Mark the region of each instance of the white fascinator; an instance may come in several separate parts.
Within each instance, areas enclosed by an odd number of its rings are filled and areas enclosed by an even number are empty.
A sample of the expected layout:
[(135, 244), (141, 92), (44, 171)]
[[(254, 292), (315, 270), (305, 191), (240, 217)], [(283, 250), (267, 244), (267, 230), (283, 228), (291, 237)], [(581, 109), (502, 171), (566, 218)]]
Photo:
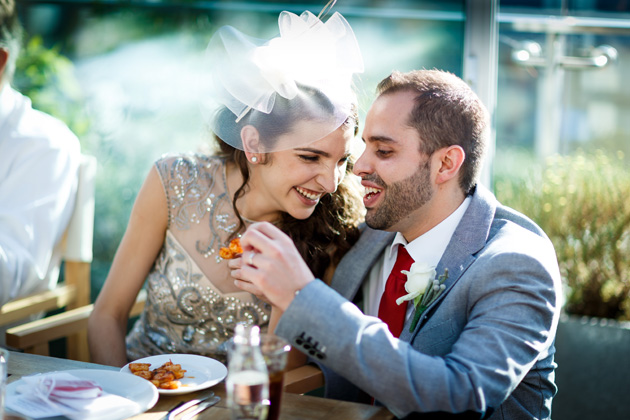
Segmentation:
[(353, 31), (343, 16), (336, 12), (325, 23), (308, 11), (299, 15), (284, 11), (279, 17), (280, 36), (267, 40), (250, 37), (230, 26), (221, 27), (213, 36), (206, 51), (206, 58), (210, 71), (205, 83), (203, 106), (205, 116), (212, 130), (220, 139), (236, 148), (244, 150), (240, 132), (244, 126), (253, 126), (259, 131), (259, 142), (255, 145), (247, 145), (248, 150), (258, 152), (270, 152), (303, 146), (326, 136), (342, 125), (353, 113), (356, 100), (352, 87), (353, 74), (363, 72), (363, 60)]

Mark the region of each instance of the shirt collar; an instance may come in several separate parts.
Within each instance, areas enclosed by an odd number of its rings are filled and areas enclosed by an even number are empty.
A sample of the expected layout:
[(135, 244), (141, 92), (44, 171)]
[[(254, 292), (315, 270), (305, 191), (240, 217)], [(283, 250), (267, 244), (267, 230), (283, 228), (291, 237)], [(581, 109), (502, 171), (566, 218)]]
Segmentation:
[(433, 228), (409, 243), (408, 244), (401, 232), (397, 232), (393, 242), (388, 251), (388, 258), (392, 258), (397, 245), (404, 245), (414, 261), (422, 261), (433, 266), (437, 266), (454, 232), (471, 202), (471, 198), (469, 195), (454, 212)]

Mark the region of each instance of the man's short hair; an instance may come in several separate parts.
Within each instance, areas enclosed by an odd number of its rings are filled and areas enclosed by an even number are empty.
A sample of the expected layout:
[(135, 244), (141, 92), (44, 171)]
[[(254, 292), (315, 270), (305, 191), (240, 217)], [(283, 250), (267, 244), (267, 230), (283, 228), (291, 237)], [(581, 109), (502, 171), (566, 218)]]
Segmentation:
[(465, 153), (465, 159), (461, 167), (459, 181), (464, 194), (471, 194), (477, 183), (487, 143), (489, 124), (489, 113), (473, 90), (460, 78), (448, 72), (439, 70), (416, 70), (404, 73), (396, 71), (379, 83), (377, 90), (378, 96), (404, 91), (416, 92), (415, 104), (409, 116), (408, 125), (417, 131), (421, 140), (420, 151), (429, 155), (439, 149), (454, 145), (460, 145)]
[(0, 0), (0, 47), (8, 51), (8, 60), (0, 83), (11, 82), (15, 69), (15, 65), (20, 49), (22, 39), (23, 31), (18, 19), (16, 7), (14, 0)]

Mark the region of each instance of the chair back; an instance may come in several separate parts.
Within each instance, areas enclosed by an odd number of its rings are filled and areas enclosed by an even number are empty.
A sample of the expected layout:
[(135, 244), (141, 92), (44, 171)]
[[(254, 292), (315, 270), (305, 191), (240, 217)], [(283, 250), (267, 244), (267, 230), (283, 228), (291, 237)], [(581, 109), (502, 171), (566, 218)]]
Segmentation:
[(91, 263), (93, 258), (93, 241), (94, 225), (95, 203), (95, 182), (97, 162), (95, 157), (83, 154), (79, 170), (77, 192), (74, 210), (65, 233), (63, 255), (64, 260), (69, 261), (74, 261)]
[[(93, 245), (95, 202), (95, 183), (97, 163), (95, 156), (83, 155), (79, 170), (77, 192), (74, 210), (67, 228), (64, 240), (64, 247), (63, 252), (65, 285), (75, 289), (75, 298), (66, 305), (66, 310), (71, 310), (91, 304), (91, 280), (90, 271), (93, 258)], [(67, 357), (74, 360), (89, 361), (89, 355), (87, 340), (87, 331), (82, 331), (68, 336), (67, 347)]]

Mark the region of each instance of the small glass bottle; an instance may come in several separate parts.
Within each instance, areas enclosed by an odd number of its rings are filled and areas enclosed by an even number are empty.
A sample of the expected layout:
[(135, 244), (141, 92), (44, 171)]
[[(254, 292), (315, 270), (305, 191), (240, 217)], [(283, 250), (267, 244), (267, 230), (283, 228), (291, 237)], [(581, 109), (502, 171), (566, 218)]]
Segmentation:
[(267, 415), (269, 392), (269, 381), (267, 369), (260, 347), (259, 327), (242, 324), (238, 324), (235, 329), (234, 341), (228, 364), (228, 374), (226, 380), (227, 403), (231, 411), (232, 420), (265, 420)]

